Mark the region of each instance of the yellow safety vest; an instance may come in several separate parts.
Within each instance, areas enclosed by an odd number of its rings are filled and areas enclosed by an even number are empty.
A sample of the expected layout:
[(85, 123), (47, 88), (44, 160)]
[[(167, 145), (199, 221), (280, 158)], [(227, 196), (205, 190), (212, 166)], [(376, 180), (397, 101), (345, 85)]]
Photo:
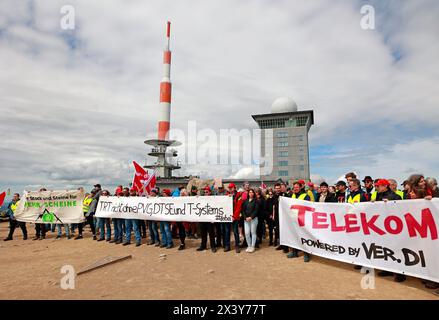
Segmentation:
[(404, 198), (404, 192), (399, 190), (396, 190), (395, 193), (400, 196), (403, 201)]
[(353, 203), (357, 203), (361, 202), (361, 195), (360, 193), (358, 194), (353, 197), (350, 194), (348, 198), (348, 203), (353, 204)]
[(372, 192), (371, 197), (371, 201), (376, 201), (377, 196), (378, 192), (377, 191), (373, 191), (375, 192)]
[(90, 205), (93, 199), (91, 198), (93, 197), (87, 196), (86, 196), (83, 201), (83, 212), (86, 213), (87, 213)]
[(310, 198), (310, 201), (314, 202), (315, 200), (314, 194), (310, 189), (309, 191), (308, 189), (307, 194)]
[[(307, 195), (307, 193), (304, 193), (300, 194), (298, 199), (301, 200), (305, 200), (305, 198)], [(297, 195), (293, 193), (292, 198), (294, 199), (298, 198), (295, 196)]]
[(19, 201), (15, 202), (17, 203), (12, 203), (10, 207), (13, 213), (15, 214), (15, 212), (19, 204)]

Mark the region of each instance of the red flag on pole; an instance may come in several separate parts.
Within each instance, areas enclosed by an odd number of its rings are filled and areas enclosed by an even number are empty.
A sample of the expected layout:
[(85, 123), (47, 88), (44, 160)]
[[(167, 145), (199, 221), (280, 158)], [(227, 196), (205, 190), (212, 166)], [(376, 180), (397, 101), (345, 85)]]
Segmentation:
[(152, 189), (155, 188), (156, 182), (155, 172), (150, 176), (147, 171), (134, 161), (133, 160), (133, 164), (135, 168), (135, 173), (133, 179), (132, 188), (138, 192), (140, 194), (149, 194)]
[(3, 205), (6, 194), (6, 192), (2, 192), (0, 195), (0, 206), (1, 206)]

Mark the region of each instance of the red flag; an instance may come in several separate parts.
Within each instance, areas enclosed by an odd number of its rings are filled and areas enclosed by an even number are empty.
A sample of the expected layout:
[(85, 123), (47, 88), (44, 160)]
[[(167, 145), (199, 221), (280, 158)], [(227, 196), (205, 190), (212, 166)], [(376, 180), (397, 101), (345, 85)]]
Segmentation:
[(260, 188), (264, 190), (268, 188), (267, 187), (266, 185), (262, 180), (260, 187)]
[(0, 195), (0, 206), (1, 206), (3, 205), (6, 194), (6, 192), (2, 192)]
[(134, 189), (140, 194), (148, 193), (149, 194), (151, 190), (155, 187), (156, 181), (155, 173), (154, 172), (152, 176), (149, 175), (147, 171), (134, 161), (133, 162), (135, 169), (135, 173), (133, 179), (133, 184), (132, 188)]

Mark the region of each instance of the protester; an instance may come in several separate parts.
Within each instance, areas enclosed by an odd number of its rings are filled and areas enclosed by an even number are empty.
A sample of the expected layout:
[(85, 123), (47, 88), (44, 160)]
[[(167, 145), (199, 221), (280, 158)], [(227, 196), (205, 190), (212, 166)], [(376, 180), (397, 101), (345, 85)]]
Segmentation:
[[(104, 241), (105, 239), (105, 234), (106, 236), (106, 240), (107, 242), (111, 241), (111, 223), (110, 218), (97, 218), (98, 226), (99, 224), (100, 234), (100, 238), (96, 241)], [(110, 196), (110, 194), (108, 190), (103, 190), (101, 194), (103, 196)]]
[(271, 188), (268, 192), (268, 196), (266, 202), (266, 215), (267, 213), (266, 221), (268, 226), (269, 234), (269, 246), (273, 246), (274, 244), (273, 240), (274, 222), (274, 208), (275, 202), (274, 193), (272, 189)]
[(335, 194), (329, 192), (329, 187), (327, 183), (326, 182), (322, 182), (320, 185), (320, 193), (318, 193), (316, 198), (318, 202), (337, 202), (337, 199)]
[[(293, 193), (292, 198), (307, 201), (311, 201), (311, 199), (309, 195), (304, 189), (304, 187), (303, 180), (299, 180), (293, 184)], [(289, 258), (294, 258), (298, 257), (299, 250), (295, 248), (293, 248), (291, 252), (286, 256)], [(311, 257), (308, 253), (304, 252), (304, 262), (309, 262)]]
[[(141, 245), (141, 236), (139, 228), (139, 220), (137, 219), (125, 219), (125, 230), (126, 228), (125, 235), (125, 241), (122, 246), (126, 246), (131, 244), (131, 232), (133, 231), (135, 238), (136, 243), (136, 247), (142, 246)], [(131, 190), (129, 194), (130, 197), (137, 197), (137, 193), (135, 190)]]
[[(160, 248), (165, 248), (170, 249), (174, 247), (171, 230), (170, 227), (170, 223), (166, 221), (160, 221), (160, 232), (162, 236), (162, 241), (160, 245)], [(164, 189), (161, 194), (162, 197), (170, 197), (171, 195), (171, 190), (167, 189)]]
[[(78, 235), (73, 239), (76, 240), (83, 239), (83, 234), (82, 236), (84, 226), (88, 224), (89, 224), (93, 235), (93, 240), (97, 240), (94, 222), (93, 219), (94, 212), (92, 206), (92, 205), (95, 200), (96, 202), (95, 197), (97, 193), (97, 190), (93, 189), (90, 194), (90, 200), (87, 200), (88, 205), (86, 206), (87, 210), (84, 215), (85, 215), (86, 221), (83, 223), (79, 223), (78, 226)], [(85, 201), (83, 204), (83, 208), (84, 210)]]
[[(151, 245), (160, 246), (160, 238), (157, 225), (157, 222), (153, 220), (149, 220), (148, 223), (149, 232), (151, 240), (146, 244)], [(152, 197), (156, 197), (158, 196), (158, 192), (157, 189), (152, 189), (149, 196)]]
[(390, 189), (394, 192), (401, 197), (402, 200), (406, 199), (405, 198), (405, 193), (402, 191), (397, 189), (398, 185), (397, 181), (394, 179), (388, 179), (388, 180), (390, 184)]
[[(408, 179), (407, 186), (408, 184), (407, 193), (407, 199), (421, 199), (432, 200), (432, 196), (433, 192), (427, 185), (424, 176), (421, 174), (412, 174)], [(426, 288), (433, 289), (439, 289), (439, 283), (431, 281), (425, 281), (424, 283)]]
[(279, 205), (280, 197), (285, 196), (286, 196), (286, 194), (281, 192), (282, 188), (280, 183), (276, 183), (274, 186), (274, 209), (275, 229), (275, 242), (276, 250), (283, 250), (284, 253), (288, 253), (288, 247), (281, 245), (280, 244), (279, 219)]
[(8, 204), (7, 211), (7, 212), (9, 219), (9, 232), (8, 236), (4, 240), (4, 241), (8, 241), (13, 240), (13, 235), (15, 230), (17, 226), (22, 230), (23, 238), (23, 240), (27, 240), (27, 233), (26, 224), (25, 222), (17, 221), (14, 215), (17, 208), (19, 204), (20, 199), (20, 195), (18, 193), (14, 193), (12, 201)]
[(258, 204), (258, 211), (257, 215), (258, 219), (257, 228), (256, 234), (257, 232), (257, 239), (255, 247), (258, 248), (262, 242), (263, 234), (266, 228), (266, 224), (265, 224), (267, 217), (267, 212), (266, 201), (265, 197), (263, 193), (259, 188), (257, 191), (256, 189), (256, 200)]
[(358, 179), (354, 178), (350, 180), (349, 185), (349, 195), (347, 198), (347, 202), (353, 204), (351, 203), (367, 202), (368, 200), (364, 193), (361, 189), (361, 183)]
[(437, 180), (434, 178), (430, 177), (426, 179), (426, 184), (428, 189), (432, 190), (432, 197), (437, 198), (439, 197), (439, 190)]
[(336, 198), (338, 203), (342, 203), (346, 202), (347, 196), (347, 187), (346, 182), (345, 182), (341, 180), (337, 182), (336, 187)]
[(258, 210), (259, 206), (258, 202), (256, 198), (255, 192), (253, 189), (249, 189), (247, 198), (244, 202), (242, 206), (242, 215), (244, 219), (244, 224), (245, 236), (247, 241), (248, 247), (245, 252), (251, 253), (255, 251), (255, 248), (257, 237), (256, 231), (258, 223)]
[(364, 190), (363, 190), (368, 201), (372, 200), (371, 199), (371, 195), (373, 191), (374, 187), (374, 181), (371, 176), (366, 176), (363, 180), (362, 182), (364, 183)]
[[(402, 200), (401, 196), (396, 194), (393, 190), (390, 189), (390, 182), (385, 179), (381, 179), (375, 184), (377, 193), (376, 200), (374, 201), (383, 201)], [(380, 271), (379, 273), (378, 271), (378, 276), (383, 277), (390, 276), (394, 276), (394, 281), (397, 282), (402, 282), (406, 280), (406, 276), (402, 274), (399, 274), (386, 271)]]
[[(210, 222), (200, 222), (199, 225), (200, 225), (201, 237), (201, 242), (200, 247), (196, 250), (199, 251), (203, 251), (207, 249), (207, 236), (209, 235), (210, 244), (211, 250), (214, 254), (217, 251), (215, 241), (214, 224)], [(205, 187), (204, 190), (204, 196), (211, 196), (211, 190), (209, 187)]]
[[(45, 239), (46, 233), (46, 225), (43, 223), (35, 223), (35, 236), (33, 240), (41, 240)], [(46, 188), (42, 188), (38, 191), (43, 192), (48, 190)]]
[(225, 248), (230, 248), (230, 228), (233, 227), (234, 238), (235, 242), (235, 252), (240, 254), (240, 242), (239, 223), (240, 219), (243, 200), (242, 199), (242, 193), (237, 191), (235, 183), (229, 183), (228, 188), (228, 195), (232, 197), (233, 201), (233, 215), (232, 220), (233, 220), (232, 224), (226, 224), (225, 240), (224, 245), (225, 243)]

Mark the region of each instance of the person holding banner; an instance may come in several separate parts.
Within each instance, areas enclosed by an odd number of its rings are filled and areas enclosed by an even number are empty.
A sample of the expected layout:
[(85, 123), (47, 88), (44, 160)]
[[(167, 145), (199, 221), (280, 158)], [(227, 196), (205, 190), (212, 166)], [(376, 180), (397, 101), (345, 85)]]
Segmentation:
[[(160, 246), (160, 239), (158, 231), (157, 222), (152, 220), (150, 221), (148, 221), (148, 226), (151, 240), (147, 243), (147, 245), (151, 245)], [(149, 196), (152, 197), (157, 197), (158, 193), (157, 189), (152, 189)]]
[[(197, 251), (203, 251), (207, 249), (207, 235), (209, 235), (211, 250), (214, 254), (217, 250), (215, 244), (215, 238), (214, 223), (206, 222), (201, 222), (199, 223), (201, 235), (201, 244), (199, 248), (197, 248)], [(204, 189), (204, 196), (210, 196), (211, 194), (211, 190), (207, 185)]]
[[(384, 179), (380, 179), (375, 183), (376, 193), (377, 191), (376, 197), (374, 201), (385, 201), (383, 202), (389, 201), (402, 200), (401, 196), (396, 194), (393, 190), (390, 189), (390, 183), (388, 180)], [(394, 281), (397, 282), (402, 282), (406, 280), (406, 276), (402, 274), (394, 274), (393, 272), (385, 271), (379, 271), (377, 275), (381, 277), (392, 276), (394, 276)]]
[[(91, 204), (95, 201), (94, 197), (97, 193), (98, 192), (94, 189), (90, 192), (90, 196), (87, 200), (87, 202), (84, 198), (83, 207), (84, 215), (86, 219), (86, 221), (78, 224), (78, 235), (73, 239), (76, 240), (83, 239), (83, 229), (87, 223), (88, 225), (89, 223), (93, 236), (93, 240), (97, 240), (93, 216), (94, 212), (92, 212)], [(84, 209), (88, 210), (85, 213)], [(94, 207), (96, 208), (97, 202)]]
[(274, 186), (274, 210), (275, 232), (275, 237), (274, 241), (276, 246), (275, 250), (283, 250), (284, 253), (288, 253), (288, 247), (279, 244), (280, 237), (279, 214), (279, 205), (280, 197), (285, 196), (286, 196), (286, 193), (281, 192), (282, 188), (280, 183), (276, 183)]
[[(45, 239), (46, 233), (46, 225), (43, 223), (35, 223), (35, 236), (33, 240), (41, 240)], [(44, 188), (41, 188), (39, 191), (41, 192), (46, 191), (48, 190)]]
[(368, 200), (364, 192), (362, 191), (361, 186), (361, 181), (356, 178), (352, 178), (349, 183), (349, 194), (347, 198), (347, 202), (352, 204), (355, 203), (363, 202), (367, 202)]
[[(165, 248), (170, 249), (174, 247), (171, 230), (170, 227), (170, 223), (166, 221), (160, 221), (160, 232), (162, 236), (162, 241), (160, 247), (161, 248)], [(169, 189), (164, 189), (162, 192), (162, 197), (167, 197), (171, 196), (171, 190)]]
[[(111, 223), (110, 218), (97, 218), (98, 225), (100, 230), (100, 238), (96, 241), (104, 241), (105, 239), (105, 233), (106, 235), (106, 240), (107, 242), (111, 241)], [(101, 195), (104, 196), (110, 196), (110, 194), (108, 190), (103, 190)]]
[[(126, 230), (125, 235), (125, 241), (122, 246), (126, 246), (131, 244), (131, 231), (133, 230), (136, 242), (136, 247), (140, 246), (141, 244), (141, 236), (139, 228), (139, 220), (135, 219), (125, 219), (125, 226)], [(138, 196), (135, 190), (131, 190), (129, 194), (130, 197)]]
[[(292, 198), (307, 201), (311, 201), (309, 194), (305, 191), (304, 186), (301, 180), (299, 180), (293, 184), (293, 193)], [(294, 258), (298, 257), (299, 250), (295, 248), (294, 247), (290, 253), (288, 253), (287, 258)], [(304, 262), (309, 262), (311, 257), (308, 253), (304, 252)]]
[(7, 213), (9, 217), (9, 228), (10, 228), (8, 236), (4, 240), (4, 241), (8, 241), (13, 240), (13, 235), (15, 230), (17, 226), (21, 228), (23, 235), (23, 240), (27, 240), (27, 234), (26, 223), (24, 222), (17, 221), (15, 217), (14, 216), (16, 210), (19, 204), (20, 199), (20, 195), (18, 193), (14, 193), (12, 201), (11, 201), (8, 206)]

